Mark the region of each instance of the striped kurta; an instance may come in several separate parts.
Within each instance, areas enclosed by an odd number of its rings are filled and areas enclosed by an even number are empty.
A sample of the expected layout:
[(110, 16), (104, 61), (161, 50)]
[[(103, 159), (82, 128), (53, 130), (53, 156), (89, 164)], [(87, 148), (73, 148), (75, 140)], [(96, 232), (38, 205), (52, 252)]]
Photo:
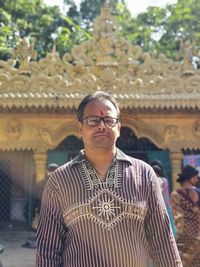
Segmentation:
[(99, 178), (98, 175), (85, 157), (83, 151), (73, 160), (58, 168), (49, 179), (44, 190), (37, 236), (37, 267), (145, 267), (149, 266), (150, 258), (153, 258), (158, 267), (183, 267), (180, 259), (159, 185), (158, 180), (150, 166), (143, 161), (127, 156), (118, 149), (112, 164), (107, 173), (106, 181), (102, 182)]

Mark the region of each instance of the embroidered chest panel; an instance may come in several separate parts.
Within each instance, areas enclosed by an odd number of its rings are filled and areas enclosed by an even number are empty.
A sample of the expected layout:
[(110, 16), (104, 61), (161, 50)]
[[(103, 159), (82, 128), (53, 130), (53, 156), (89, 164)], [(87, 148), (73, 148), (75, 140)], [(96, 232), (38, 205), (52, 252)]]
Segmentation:
[(146, 202), (132, 203), (125, 200), (119, 196), (116, 192), (111, 189), (98, 189), (92, 198), (89, 199), (84, 203), (77, 204), (77, 206), (72, 208), (64, 214), (64, 220), (67, 225), (70, 225), (77, 222), (81, 218), (89, 219), (100, 225), (104, 228), (110, 229), (117, 225), (122, 219), (127, 218), (132, 218), (143, 221), (145, 217), (147, 210), (146, 206)]

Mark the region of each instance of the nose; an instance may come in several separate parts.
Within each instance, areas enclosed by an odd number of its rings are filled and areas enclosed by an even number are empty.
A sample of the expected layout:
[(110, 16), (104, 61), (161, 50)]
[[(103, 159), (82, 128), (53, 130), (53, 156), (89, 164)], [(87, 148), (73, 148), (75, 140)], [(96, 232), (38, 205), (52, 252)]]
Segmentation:
[(100, 120), (100, 121), (97, 128), (98, 130), (105, 129), (106, 125), (105, 127), (105, 124), (103, 120)]

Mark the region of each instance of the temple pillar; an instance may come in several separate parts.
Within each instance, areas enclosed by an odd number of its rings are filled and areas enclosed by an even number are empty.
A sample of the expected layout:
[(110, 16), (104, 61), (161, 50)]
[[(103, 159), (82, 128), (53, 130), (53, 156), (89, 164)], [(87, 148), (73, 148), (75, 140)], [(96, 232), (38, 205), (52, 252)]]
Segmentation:
[(38, 182), (44, 179), (46, 174), (46, 170), (47, 156), (47, 151), (35, 151), (33, 156), (35, 165), (36, 181), (37, 182)]
[(171, 159), (172, 169), (172, 178), (173, 190), (177, 189), (179, 186), (179, 185), (176, 181), (176, 180), (178, 177), (178, 175), (181, 171), (182, 166), (183, 154), (181, 151), (171, 151), (171, 156), (170, 154)]

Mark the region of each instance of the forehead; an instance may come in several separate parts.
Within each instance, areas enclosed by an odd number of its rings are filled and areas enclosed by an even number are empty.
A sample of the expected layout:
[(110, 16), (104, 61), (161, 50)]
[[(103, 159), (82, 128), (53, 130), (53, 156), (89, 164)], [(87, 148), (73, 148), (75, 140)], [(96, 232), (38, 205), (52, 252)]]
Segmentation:
[(114, 105), (108, 100), (104, 99), (102, 100), (93, 100), (88, 103), (85, 108), (84, 113), (85, 116), (91, 115), (104, 116), (110, 115), (115, 116), (119, 115)]

